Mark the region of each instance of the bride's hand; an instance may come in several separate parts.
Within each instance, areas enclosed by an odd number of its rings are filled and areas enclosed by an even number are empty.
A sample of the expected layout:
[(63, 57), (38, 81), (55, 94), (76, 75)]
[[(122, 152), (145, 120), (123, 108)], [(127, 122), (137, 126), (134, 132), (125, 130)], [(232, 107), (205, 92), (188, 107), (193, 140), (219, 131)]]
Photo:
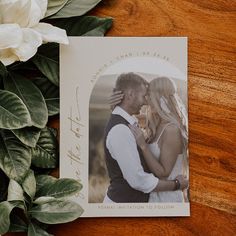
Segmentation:
[(112, 110), (113, 110), (116, 105), (120, 104), (124, 96), (123, 92), (119, 90), (120, 91), (113, 91), (113, 92), (109, 98), (108, 97), (108, 102)]
[(138, 146), (143, 150), (147, 148), (147, 144), (144, 137), (142, 130), (140, 129), (135, 125), (129, 125), (129, 127), (135, 138)]
[(177, 179), (179, 181), (180, 185), (180, 189), (182, 190), (188, 188), (189, 182), (187, 178), (186, 178), (182, 175), (178, 175), (178, 177), (177, 175), (175, 179)]

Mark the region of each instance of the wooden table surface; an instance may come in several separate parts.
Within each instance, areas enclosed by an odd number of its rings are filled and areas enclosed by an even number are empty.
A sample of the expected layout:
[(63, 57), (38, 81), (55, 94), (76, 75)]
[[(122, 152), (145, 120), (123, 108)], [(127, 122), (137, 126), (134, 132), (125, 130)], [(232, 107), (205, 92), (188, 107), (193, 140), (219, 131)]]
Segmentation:
[[(51, 227), (50, 232), (57, 236), (68, 235), (72, 236), (135, 235), (219, 235), (236, 235), (236, 109), (236, 1), (230, 0), (118, 0), (104, 0), (91, 14), (103, 17), (110, 16), (114, 18), (114, 25), (107, 35), (112, 36), (188, 36), (188, 87), (189, 109), (189, 124), (190, 140), (189, 144), (190, 156), (190, 183), (191, 217), (163, 218), (101, 218), (79, 219), (71, 223)], [(14, 235), (25, 235), (23, 234), (10, 234)], [(58, 125), (58, 120), (54, 124)]]

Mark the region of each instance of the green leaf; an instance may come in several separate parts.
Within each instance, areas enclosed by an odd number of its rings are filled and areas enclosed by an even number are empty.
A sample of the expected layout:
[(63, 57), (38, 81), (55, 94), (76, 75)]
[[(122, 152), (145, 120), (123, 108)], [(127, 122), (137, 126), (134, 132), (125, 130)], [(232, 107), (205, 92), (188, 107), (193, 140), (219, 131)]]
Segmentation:
[(34, 84), (39, 88), (44, 97), (45, 101), (47, 105), (48, 111), (48, 115), (50, 116), (55, 115), (59, 113), (59, 88), (53, 84), (46, 78), (37, 78), (33, 80)]
[(21, 99), (15, 94), (11, 92), (3, 90), (0, 90), (0, 128), (7, 129), (17, 129), (22, 128), (30, 124), (31, 118), (30, 120), (30, 115), (27, 108)]
[(48, 113), (46, 104), (44, 99), (40, 91), (33, 83), (33, 82), (22, 77), (17, 74), (13, 73), (11, 73), (11, 77), (10, 75), (7, 79), (4, 79), (4, 83), (5, 89), (16, 94), (23, 101), (27, 108), (30, 114), (31, 120), (31, 124), (27, 126), (34, 126), (40, 128), (44, 128), (48, 120)]
[(0, 203), (0, 234), (5, 234), (8, 230), (10, 226), (10, 214), (13, 208), (17, 205), (16, 203), (12, 203), (5, 201)]
[(32, 201), (34, 197), (36, 192), (36, 182), (34, 174), (35, 173), (31, 170), (29, 170), (22, 184), (22, 186), (24, 190), (28, 195), (28, 197), (29, 195)]
[(34, 218), (43, 223), (50, 224), (56, 224), (69, 222), (74, 220), (81, 216), (82, 212), (83, 214), (83, 210), (78, 204), (74, 203), (76, 202), (68, 201), (55, 200), (48, 203), (40, 205), (38, 205), (32, 208), (29, 212), (32, 216)]
[(40, 135), (41, 129), (34, 127), (24, 127), (26, 128), (18, 129), (11, 130), (18, 139), (24, 144), (30, 147), (35, 147)]
[(85, 16), (81, 17), (75, 17), (67, 19), (57, 19), (57, 21), (51, 23), (56, 26), (62, 28), (66, 30), (68, 36), (104, 36), (104, 35), (108, 29), (112, 26), (112, 18), (101, 18), (93, 16)]
[(37, 67), (41, 72), (44, 75), (51, 81), (54, 85), (59, 86), (59, 61), (53, 59), (46, 55), (44, 55), (37, 53), (32, 59), (32, 60)]
[(0, 202), (1, 202), (7, 199), (7, 195), (9, 182), (9, 179), (1, 169), (0, 170)]
[(52, 132), (55, 137), (57, 137), (58, 136), (58, 132), (56, 128), (48, 127), (48, 129)]
[(34, 204), (36, 204), (41, 205), (55, 200), (55, 198), (53, 197), (40, 197), (36, 199), (35, 198)]
[(77, 181), (73, 179), (63, 178), (61, 179), (59, 179), (54, 182), (50, 183), (45, 183), (43, 187), (37, 192), (37, 197), (44, 196), (59, 198), (61, 198), (71, 196), (77, 193), (82, 189), (82, 185)]
[(36, 193), (38, 193), (41, 189), (42, 187), (43, 189), (44, 185), (53, 185), (57, 180), (58, 179), (52, 176), (46, 175), (39, 175), (35, 177), (36, 179)]
[(59, 105), (59, 98), (45, 98), (45, 101), (47, 105), (48, 111), (48, 115), (51, 116), (58, 114), (60, 110)]
[(18, 184), (15, 180), (11, 179), (9, 183), (8, 190), (8, 194), (7, 201), (24, 201), (24, 193), (22, 188), (20, 184)]
[(7, 69), (4, 64), (0, 61), (0, 77), (4, 78), (7, 77), (8, 73)]
[(8, 70), (13, 72), (21, 74), (27, 76), (28, 76), (30, 72), (31, 74), (37, 71), (37, 69), (35, 65), (33, 64), (31, 60), (29, 60), (25, 62), (20, 61), (16, 62), (15, 63), (8, 66)]
[(57, 141), (54, 135), (51, 131), (51, 130), (45, 127), (45, 128), (41, 130), (40, 136), (35, 148), (32, 148), (32, 164), (37, 167), (44, 168), (55, 168), (57, 165), (58, 161), (57, 142)]
[(47, 56), (51, 59), (56, 61), (59, 62), (59, 44), (57, 43), (45, 43), (47, 44), (43, 44), (38, 48), (38, 52), (37, 53), (41, 55)]
[[(32, 61), (37, 67), (41, 72), (44, 75), (55, 85), (58, 86), (59, 84), (59, 44), (57, 43), (48, 43), (40, 46), (37, 53), (35, 57), (33, 57)], [(46, 60), (44, 65), (44, 59)]]
[(28, 228), (28, 232), (27, 236), (49, 236), (52, 234), (49, 234), (45, 231), (39, 227), (39, 226), (33, 223), (30, 223)]
[(96, 6), (101, 0), (69, 0), (64, 6), (64, 7), (60, 9), (57, 13), (51, 16), (50, 18), (64, 18), (68, 17), (79, 16), (83, 15)]
[(21, 183), (27, 172), (30, 167), (31, 161), (31, 153), (29, 148), (28, 148), (24, 145), (14, 136), (12, 132), (5, 130), (1, 130), (0, 135), (0, 167), (5, 173), (9, 178), (13, 179), (18, 182)]
[(31, 169), (34, 171), (35, 175), (50, 175), (52, 171), (52, 168), (42, 168), (36, 167), (32, 165), (31, 164)]
[(8, 76), (8, 72), (7, 69), (4, 64), (0, 61), (0, 89), (1, 89), (5, 88), (3, 86), (3, 78), (7, 77)]
[(56, 13), (62, 8), (63, 8), (65, 4), (66, 4), (68, 0), (50, 0), (48, 1), (47, 10), (45, 16), (46, 17), (50, 16)]
[(15, 214), (11, 214), (10, 219), (10, 227), (8, 231), (11, 232), (26, 232), (27, 230), (27, 226), (25, 222), (18, 216)]

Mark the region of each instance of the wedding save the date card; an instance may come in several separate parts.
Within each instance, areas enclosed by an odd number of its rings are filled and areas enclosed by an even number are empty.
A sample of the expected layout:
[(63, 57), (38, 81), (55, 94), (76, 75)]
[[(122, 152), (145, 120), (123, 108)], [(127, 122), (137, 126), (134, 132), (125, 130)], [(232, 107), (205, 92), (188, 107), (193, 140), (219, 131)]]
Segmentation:
[(69, 37), (69, 45), (60, 45), (60, 178), (73, 178), (79, 181), (83, 186), (82, 190), (72, 199), (81, 205), (84, 210), (82, 217), (137, 216), (190, 216), (189, 189), (188, 125), (187, 76), (187, 38), (183, 37)]

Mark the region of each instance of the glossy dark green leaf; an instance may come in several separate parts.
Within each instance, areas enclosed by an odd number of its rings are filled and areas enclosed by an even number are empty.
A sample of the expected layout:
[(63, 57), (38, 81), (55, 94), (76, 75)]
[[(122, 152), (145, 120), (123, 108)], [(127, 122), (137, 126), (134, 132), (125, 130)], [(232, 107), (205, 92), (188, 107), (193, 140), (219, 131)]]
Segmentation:
[(57, 19), (57, 21), (53, 21), (52, 23), (56, 26), (65, 29), (67, 32), (68, 36), (104, 36), (104, 35), (108, 29), (112, 26), (112, 18), (101, 18), (93, 16), (85, 16), (81, 17), (74, 17), (67, 19)]
[(28, 232), (27, 236), (51, 236), (51, 234), (49, 234), (44, 230), (38, 226), (38, 225), (34, 223), (30, 223), (28, 228)]
[(57, 180), (58, 179), (54, 177), (49, 175), (38, 175), (34, 178), (36, 178), (36, 191), (38, 196), (38, 192), (41, 191), (41, 187), (42, 188), (46, 185), (53, 185)]
[(11, 92), (4, 90), (0, 90), (0, 128), (7, 129), (17, 129), (22, 128), (31, 124), (31, 120), (29, 112), (26, 106), (22, 100), (15, 94)]
[(11, 72), (19, 73), (19, 74), (27, 76), (30, 74), (28, 73), (35, 73), (37, 71), (37, 67), (33, 64), (31, 60), (29, 60), (25, 62), (20, 61), (16, 62), (15, 63), (8, 66), (8, 70)]
[(39, 88), (44, 97), (45, 101), (47, 105), (48, 111), (48, 115), (50, 116), (55, 115), (59, 113), (59, 88), (53, 84), (46, 78), (35, 78), (33, 81), (35, 85)]
[(41, 129), (40, 129), (36, 127), (24, 127), (26, 128), (18, 129), (11, 130), (18, 139), (24, 144), (30, 147), (35, 147), (40, 135)]
[(11, 92), (16, 94), (22, 100), (26, 106), (30, 114), (31, 122), (32, 123), (28, 126), (34, 126), (40, 128), (44, 128), (48, 120), (48, 113), (46, 104), (44, 99), (40, 91), (33, 83), (33, 82), (18, 75), (19, 74), (11, 73), (10, 76), (6, 79), (4, 79), (4, 85), (5, 89)]
[(74, 220), (81, 216), (82, 212), (83, 214), (83, 209), (76, 203), (71, 201), (67, 201), (55, 200), (54, 201), (33, 207), (29, 212), (33, 218), (34, 218), (43, 223), (50, 224), (56, 224), (69, 222)]
[(63, 8), (65, 4), (66, 4), (68, 0), (50, 0), (48, 1), (47, 10), (45, 16), (46, 17), (50, 16), (56, 13), (62, 8)]
[(8, 76), (8, 72), (7, 69), (4, 64), (0, 61), (0, 89), (4, 89), (3, 82), (3, 78), (7, 77)]
[(52, 59), (56, 61), (59, 61), (59, 44), (57, 43), (45, 43), (47, 44), (43, 44), (38, 48), (38, 52), (37, 53), (41, 55), (47, 56)]
[(5, 234), (8, 230), (10, 226), (10, 214), (13, 209), (17, 204), (18, 203), (12, 203), (5, 201), (0, 203), (0, 234)]
[(47, 105), (48, 111), (48, 115), (51, 116), (56, 115), (58, 114), (60, 110), (59, 105), (59, 100), (60, 102), (59, 98), (45, 98), (45, 101)]
[(90, 10), (96, 6), (101, 0), (68, 0), (64, 7), (60, 9), (57, 13), (51, 16), (50, 18), (64, 18), (68, 17), (79, 16), (83, 15)]
[(82, 189), (82, 185), (77, 181), (73, 179), (62, 178), (52, 182), (46, 183), (44, 185), (37, 193), (37, 197), (45, 196), (49, 197), (62, 198), (71, 196), (77, 193)]
[(51, 131), (51, 130), (45, 127), (45, 128), (41, 130), (40, 136), (35, 148), (32, 148), (32, 164), (37, 167), (44, 168), (54, 168), (57, 166), (58, 160), (57, 141), (54, 135)]
[[(58, 86), (59, 84), (59, 44), (57, 43), (48, 43), (41, 45), (38, 49), (38, 51), (35, 57), (33, 57), (32, 61), (37, 67), (41, 72), (44, 75), (55, 85)], [(45, 65), (44, 62), (44, 58), (45, 60)]]
[(31, 169), (34, 171), (35, 175), (50, 175), (51, 171), (52, 173), (52, 168), (44, 168), (36, 167), (32, 165), (31, 164)]
[(55, 200), (55, 198), (53, 197), (38, 197), (40, 198), (36, 198), (33, 203), (36, 204), (41, 205), (47, 203), (48, 203)]
[(26, 232), (27, 230), (27, 226), (25, 222), (20, 218), (22, 217), (20, 217), (15, 214), (11, 214), (10, 219), (10, 227), (8, 231), (11, 232)]
[(31, 199), (32, 201), (35, 195), (36, 189), (36, 182), (34, 174), (35, 173), (31, 170), (29, 170), (24, 179), (22, 183), (23, 190), (26, 192)]
[(32, 60), (37, 67), (41, 72), (44, 75), (51, 81), (54, 85), (59, 86), (59, 61), (52, 58), (50, 58), (50, 56), (37, 53), (32, 59)]
[(20, 184), (18, 184), (15, 180), (11, 179), (9, 183), (8, 190), (7, 202), (8, 201), (24, 201), (24, 192)]
[(5, 78), (3, 77), (7, 77), (8, 73), (7, 69), (4, 64), (0, 61), (0, 77)]
[(58, 132), (56, 128), (48, 127), (48, 129), (52, 132), (55, 137), (57, 137), (58, 136)]
[(3, 79), (0, 75), (0, 90), (4, 90)]
[(23, 179), (28, 171), (30, 167), (31, 161), (31, 151), (17, 139), (11, 131), (4, 130), (0, 130), (0, 167), (8, 177), (20, 183)]

